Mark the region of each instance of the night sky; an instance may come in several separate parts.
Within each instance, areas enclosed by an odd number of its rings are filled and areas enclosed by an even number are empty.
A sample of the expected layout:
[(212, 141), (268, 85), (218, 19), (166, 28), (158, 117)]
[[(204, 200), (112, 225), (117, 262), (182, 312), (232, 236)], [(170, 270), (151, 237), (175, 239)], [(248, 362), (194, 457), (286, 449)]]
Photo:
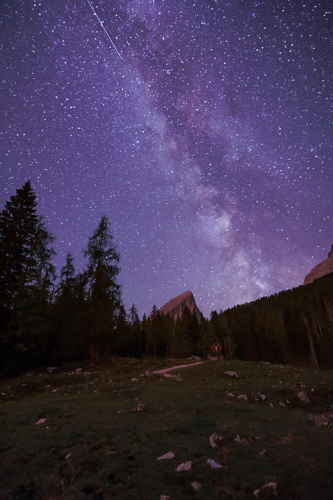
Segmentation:
[(73, 252), (76, 270), (84, 266), (83, 250), (103, 214), (108, 216), (121, 259), (119, 278), (127, 311), (134, 302), (140, 315), (190, 289), (204, 315), (302, 284), (309, 270), (327, 257), (332, 241), (332, 131), (331, 127), (333, 14), (331, 1), (244, 0), (90, 0), (1, 1), (1, 121), (0, 208), (29, 178), (38, 199), (38, 213), (44, 215), (48, 230), (55, 235), (58, 273), (68, 252)]

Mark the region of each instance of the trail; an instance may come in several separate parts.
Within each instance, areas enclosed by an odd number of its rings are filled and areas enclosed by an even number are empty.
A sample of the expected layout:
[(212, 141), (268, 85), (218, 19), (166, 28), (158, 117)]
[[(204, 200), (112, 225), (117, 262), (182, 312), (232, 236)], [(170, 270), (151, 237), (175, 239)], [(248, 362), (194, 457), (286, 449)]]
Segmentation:
[(193, 364), (180, 365), (169, 368), (159, 370), (151, 372), (153, 373), (151, 374), (161, 374), (166, 373), (172, 370), (176, 370), (174, 369), (189, 367), (197, 365), (204, 363), (204, 361), (199, 361), (201, 362), (191, 363)]

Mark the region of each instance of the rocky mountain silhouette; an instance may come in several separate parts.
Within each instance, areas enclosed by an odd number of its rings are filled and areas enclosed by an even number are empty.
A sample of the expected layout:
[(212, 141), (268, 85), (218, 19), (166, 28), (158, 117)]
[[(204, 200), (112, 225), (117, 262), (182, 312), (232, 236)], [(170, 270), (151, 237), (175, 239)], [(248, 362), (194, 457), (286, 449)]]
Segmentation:
[(328, 257), (322, 262), (316, 265), (306, 276), (303, 284), (305, 285), (313, 282), (314, 280), (319, 278), (327, 274), (329, 274), (333, 272), (333, 243), (331, 246), (331, 250), (328, 254)]
[(179, 314), (181, 317), (183, 310), (187, 307), (193, 315), (194, 312), (199, 321), (201, 314), (197, 306), (192, 291), (187, 291), (182, 294), (172, 299), (160, 308), (157, 310), (166, 315), (170, 315), (175, 321)]

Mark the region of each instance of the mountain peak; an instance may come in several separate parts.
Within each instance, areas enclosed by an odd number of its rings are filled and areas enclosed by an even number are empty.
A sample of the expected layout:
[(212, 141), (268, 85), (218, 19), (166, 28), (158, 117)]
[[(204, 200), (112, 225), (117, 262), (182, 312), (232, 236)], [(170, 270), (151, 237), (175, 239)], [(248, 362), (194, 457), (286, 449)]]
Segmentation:
[(303, 284), (305, 285), (313, 282), (314, 280), (319, 278), (327, 274), (329, 274), (333, 272), (333, 245), (332, 243), (330, 252), (328, 253), (328, 257), (322, 262), (316, 265), (306, 276)]
[(200, 318), (200, 312), (197, 306), (192, 291), (187, 291), (182, 294), (172, 299), (160, 308), (159, 309), (160, 312), (166, 315), (166, 314), (170, 315), (175, 321), (179, 315), (181, 317), (183, 310), (187, 307), (193, 315), (194, 312), (199, 321)]

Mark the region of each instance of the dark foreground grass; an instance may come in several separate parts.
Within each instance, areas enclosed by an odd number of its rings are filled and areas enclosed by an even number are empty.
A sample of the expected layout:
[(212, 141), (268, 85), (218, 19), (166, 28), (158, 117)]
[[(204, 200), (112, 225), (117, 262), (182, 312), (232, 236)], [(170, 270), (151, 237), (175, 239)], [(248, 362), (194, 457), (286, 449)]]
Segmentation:
[[(216, 361), (169, 372), (180, 377), (142, 376), (145, 372), (191, 362), (182, 360), (132, 360), (116, 359), (103, 366), (73, 365), (48, 373), (46, 369), (0, 383), (0, 500), (98, 499), (159, 500), (163, 494), (174, 500), (199, 499), (203, 500), (255, 498), (252, 493), (270, 482), (277, 484), (276, 494), (278, 499), (325, 500), (333, 498), (333, 418), (326, 417), (327, 425), (316, 425), (311, 416), (333, 415), (333, 372), (308, 370), (260, 363), (233, 361)], [(214, 448), (210, 445), (209, 438), (215, 431), (223, 440)], [(187, 460), (192, 462), (191, 470), (176, 472), (176, 467)], [(262, 491), (256, 498), (275, 498), (274, 489)], [(207, 459), (212, 459), (224, 467), (212, 469), (207, 465)], [(170, 460), (156, 460), (169, 451), (176, 456)], [(310, 402), (302, 402), (297, 395), (302, 392), (308, 395)], [(236, 371), (239, 377), (227, 376), (224, 371)], [(197, 491), (191, 484), (195, 482), (201, 485)], [(77, 367), (83, 368), (79, 373), (74, 372)]]

